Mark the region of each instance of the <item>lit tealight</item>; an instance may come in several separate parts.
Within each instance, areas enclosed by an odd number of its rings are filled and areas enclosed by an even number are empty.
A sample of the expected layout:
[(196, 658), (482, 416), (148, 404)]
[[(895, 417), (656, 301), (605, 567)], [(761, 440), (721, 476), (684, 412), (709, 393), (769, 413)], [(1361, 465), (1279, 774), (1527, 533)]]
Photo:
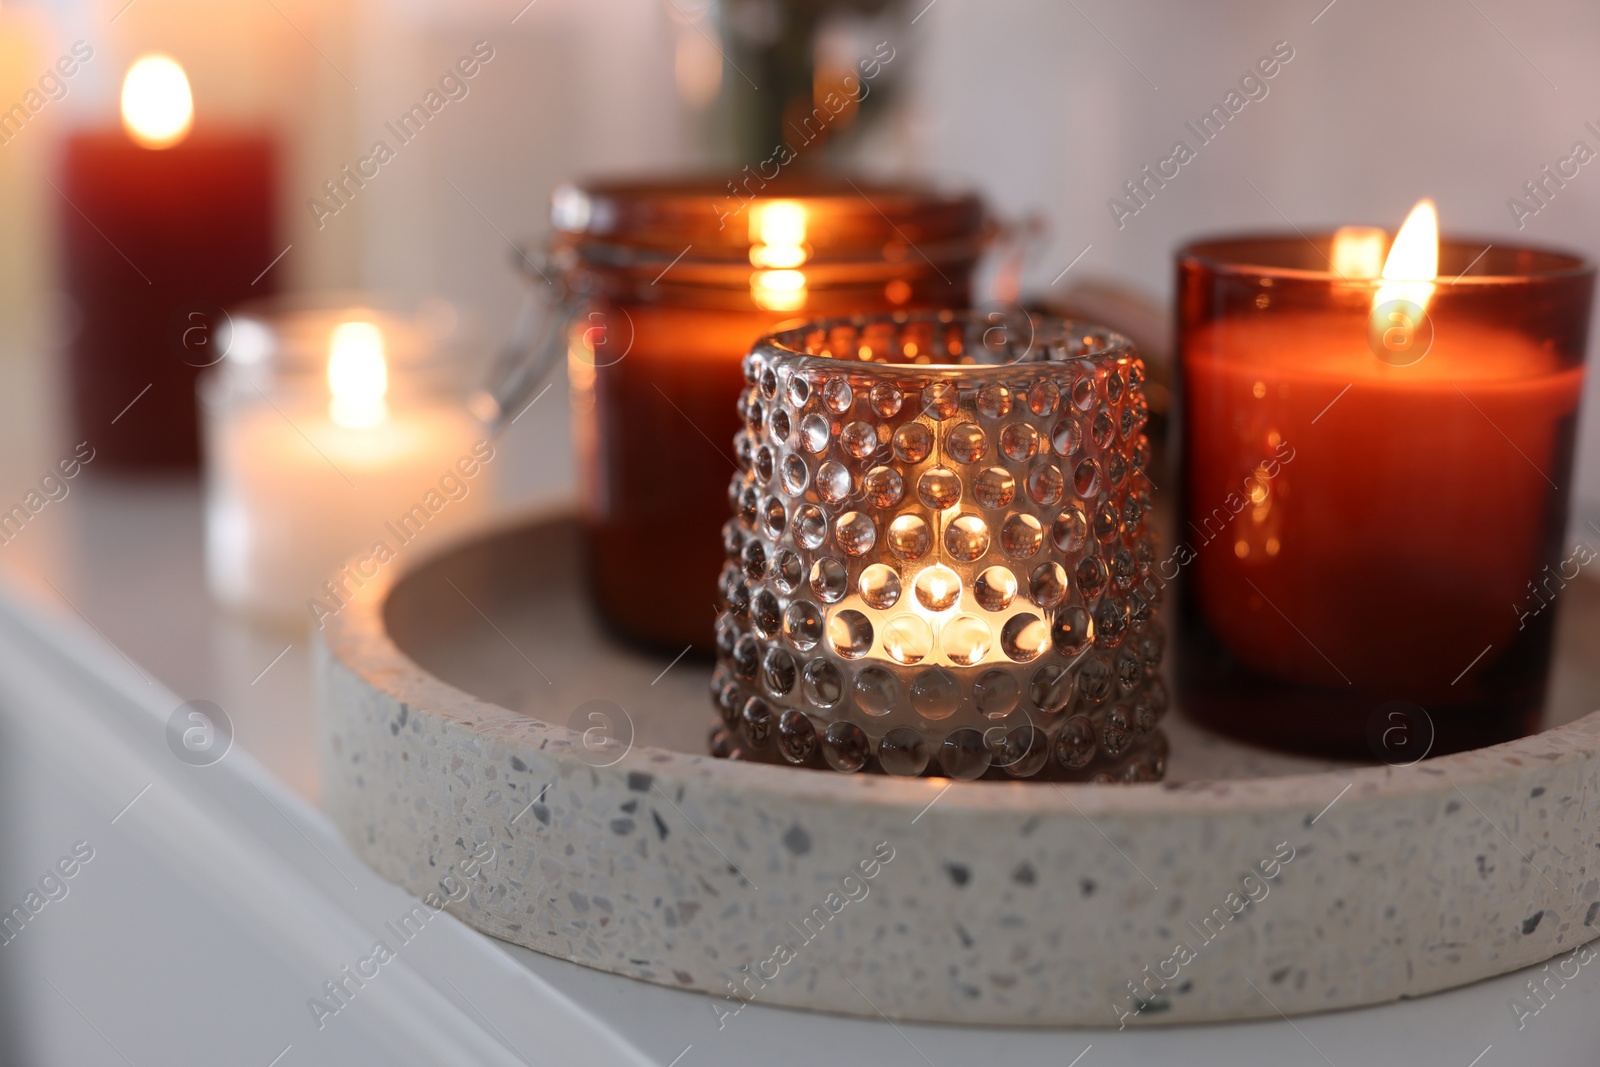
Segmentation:
[(154, 150), (172, 147), (185, 139), (193, 126), (194, 106), (190, 85), (181, 65), (168, 55), (150, 54), (137, 59), (130, 67), (122, 84), (121, 113), (125, 129), (138, 144)]
[(383, 335), (374, 323), (363, 321), (350, 321), (338, 325), (331, 335), (327, 368), (327, 380), (330, 391), (329, 418), (338, 425), (355, 429), (369, 428), (381, 424), (387, 417), (386, 395), (388, 387), (387, 367)]

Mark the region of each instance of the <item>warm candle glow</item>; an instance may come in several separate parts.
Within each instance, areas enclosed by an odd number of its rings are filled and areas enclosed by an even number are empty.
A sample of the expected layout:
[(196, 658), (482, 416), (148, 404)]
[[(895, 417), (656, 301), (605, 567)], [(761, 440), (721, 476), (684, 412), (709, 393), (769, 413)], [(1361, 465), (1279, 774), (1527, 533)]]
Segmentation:
[(756, 272), (751, 278), (752, 296), (757, 306), (766, 310), (789, 311), (801, 309), (806, 302), (806, 279), (804, 273), (794, 269), (805, 263), (810, 256), (806, 246), (807, 216), (805, 205), (795, 201), (779, 200), (754, 206), (750, 216), (750, 262), (755, 267), (774, 268)]
[(1425, 312), (1435, 288), (1433, 282), (1437, 276), (1438, 254), (1438, 221), (1435, 206), (1431, 199), (1424, 198), (1417, 203), (1398, 232), (1384, 264), (1381, 276), (1384, 280), (1372, 302), (1374, 310), (1392, 300), (1407, 300)]
[(914, 585), (916, 600), (924, 607), (933, 612), (942, 612), (955, 606), (959, 601), (962, 591), (961, 579), (953, 570), (941, 564), (936, 564), (923, 570), (916, 579)]
[(1358, 226), (1344, 226), (1334, 234), (1332, 250), (1332, 269), (1336, 274), (1349, 279), (1371, 279), (1379, 277), (1383, 266), (1388, 237), (1387, 232), (1378, 227)]
[(757, 205), (751, 211), (751, 239), (753, 244), (798, 254), (799, 258), (792, 262), (778, 263), (758, 261), (755, 249), (751, 252), (752, 264), (769, 266), (796, 266), (805, 259), (804, 244), (807, 237), (807, 218), (805, 206), (797, 201), (779, 200)]
[(122, 84), (121, 113), (126, 132), (140, 145), (154, 149), (168, 148), (184, 140), (192, 129), (194, 108), (190, 85), (182, 67), (171, 56), (152, 54), (139, 58), (129, 69)]
[(329, 410), (330, 419), (338, 425), (357, 429), (377, 426), (387, 419), (386, 395), (388, 383), (384, 338), (377, 326), (364, 320), (341, 323), (331, 335), (327, 368), (327, 379), (331, 395)]

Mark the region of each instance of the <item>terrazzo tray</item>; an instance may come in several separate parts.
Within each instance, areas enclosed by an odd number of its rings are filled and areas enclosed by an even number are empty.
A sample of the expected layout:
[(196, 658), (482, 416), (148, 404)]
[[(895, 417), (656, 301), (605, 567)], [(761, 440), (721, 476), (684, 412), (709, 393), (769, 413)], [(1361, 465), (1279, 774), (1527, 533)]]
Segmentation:
[(707, 663), (634, 653), (602, 635), (582, 598), (577, 525), (566, 514), (544, 514), (412, 560), (393, 562), (319, 633), (317, 667), (327, 810), (357, 852), (380, 873), (487, 933), (594, 968), (704, 993), (722, 1018), (746, 1002), (951, 1023), (1119, 1026), (1276, 1016), (1374, 1003), (1441, 990), (1573, 952), (1600, 934), (1599, 714), (1574, 715), (1600, 705), (1600, 586), (1583, 578), (1566, 589), (1550, 728), (1514, 743), (1403, 767), (1342, 765), (1274, 755), (1222, 740), (1170, 714), (1171, 766), (1163, 785), (1099, 786), (854, 776), (718, 760), (703, 753), (711, 716)]

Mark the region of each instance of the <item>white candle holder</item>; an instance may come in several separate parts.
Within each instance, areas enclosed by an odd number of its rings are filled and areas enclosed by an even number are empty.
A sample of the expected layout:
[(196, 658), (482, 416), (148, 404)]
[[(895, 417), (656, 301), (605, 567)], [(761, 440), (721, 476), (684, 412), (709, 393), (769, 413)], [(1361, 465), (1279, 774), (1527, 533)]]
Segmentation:
[(491, 504), (494, 449), (482, 424), (468, 413), (451, 358), (460, 336), (453, 308), (436, 300), (403, 311), (370, 299), (309, 305), (280, 303), (236, 311), (214, 340), (220, 358), (200, 381), (206, 477), (206, 559), (208, 583), (217, 601), (251, 618), (281, 627), (317, 626), (413, 541), (480, 518)]

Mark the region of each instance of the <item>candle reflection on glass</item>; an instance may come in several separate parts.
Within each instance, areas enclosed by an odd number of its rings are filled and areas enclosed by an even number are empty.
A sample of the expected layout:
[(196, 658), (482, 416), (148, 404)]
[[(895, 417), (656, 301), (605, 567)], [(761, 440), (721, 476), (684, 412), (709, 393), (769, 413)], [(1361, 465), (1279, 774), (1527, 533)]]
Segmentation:
[(413, 540), (481, 517), (492, 499), (488, 468), (495, 454), (479, 423), (464, 412), (458, 398), (431, 377), (429, 342), (408, 322), (361, 307), (338, 312), (304, 312), (272, 319), (237, 315), (220, 372), (206, 383), (207, 439), (207, 562), (210, 585), (221, 603), (280, 625), (318, 621)]
[(1205, 722), (1260, 741), (1321, 751), (1371, 755), (1370, 723), (1398, 706), (1421, 733), (1411, 755), (1493, 743), (1529, 730), (1542, 705), (1553, 615), (1522, 620), (1515, 609), (1543, 566), (1561, 558), (1593, 274), (1591, 265), (1559, 253), (1474, 242), (1439, 242), (1435, 207), (1423, 200), (1391, 242), (1384, 232), (1350, 227), (1329, 237), (1245, 237), (1199, 242), (1180, 253), (1181, 353), (1185, 392), (1184, 526), (1188, 549), (1179, 676), (1186, 708)]
[(751, 297), (756, 306), (766, 311), (797, 311), (805, 306), (807, 294), (806, 276), (799, 268), (810, 258), (806, 245), (807, 218), (805, 206), (795, 201), (779, 200), (750, 208), (750, 265), (760, 268), (751, 275)]

